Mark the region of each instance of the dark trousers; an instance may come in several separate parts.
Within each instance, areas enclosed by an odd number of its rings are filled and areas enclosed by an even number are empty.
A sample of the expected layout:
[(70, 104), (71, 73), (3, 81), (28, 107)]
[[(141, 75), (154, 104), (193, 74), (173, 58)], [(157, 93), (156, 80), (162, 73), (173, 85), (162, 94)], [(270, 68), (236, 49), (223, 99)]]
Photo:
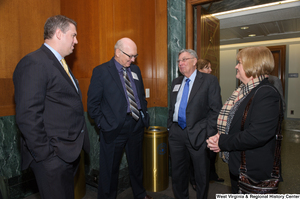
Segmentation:
[(216, 153), (210, 150), (209, 152), (210, 162), (210, 180), (217, 180), (219, 177), (217, 173), (216, 172), (216, 166), (215, 168), (216, 158), (218, 153)]
[(237, 194), (239, 189), (238, 185), (238, 181), (239, 177), (234, 175), (231, 173), (230, 174), (231, 186), (231, 190), (233, 194)]
[[(210, 166), (209, 171), (210, 175), (209, 173), (209, 180), (217, 180), (219, 177), (217, 173), (216, 172), (215, 164), (217, 153), (213, 152), (214, 151), (209, 151)], [(191, 160), (190, 165), (190, 182), (193, 186), (194, 185), (196, 184), (195, 179), (194, 173), (194, 169), (200, 169), (198, 168), (194, 168)]]
[(116, 198), (117, 194), (119, 171), (120, 164), (123, 153), (125, 148), (128, 165), (131, 185), (133, 190), (134, 198), (138, 199), (146, 197), (146, 192), (143, 186), (143, 170), (142, 149), (142, 145), (144, 134), (143, 126), (140, 118), (137, 123), (130, 115), (126, 115), (126, 120), (122, 129), (117, 138), (111, 143), (106, 143), (101, 131), (100, 136), (100, 161), (99, 176), (98, 195), (98, 199), (112, 199)]
[(177, 123), (173, 123), (169, 131), (169, 142), (171, 158), (172, 170), (172, 183), (174, 195), (176, 199), (188, 199), (189, 197), (188, 189), (189, 183), (189, 172), (190, 158), (192, 161), (194, 167), (199, 169), (194, 170), (195, 174), (196, 187), (197, 195), (197, 199), (206, 199), (207, 197), (209, 182), (209, 165), (208, 150), (204, 141), (199, 150), (193, 149), (190, 143), (188, 136), (187, 131), (180, 128)]
[(52, 155), (43, 161), (37, 162), (33, 161), (30, 166), (34, 173), (36, 179), (40, 194), (42, 199), (74, 199), (74, 177), (78, 168), (80, 160), (80, 155), (77, 160), (71, 163), (68, 163), (64, 161), (57, 156)]

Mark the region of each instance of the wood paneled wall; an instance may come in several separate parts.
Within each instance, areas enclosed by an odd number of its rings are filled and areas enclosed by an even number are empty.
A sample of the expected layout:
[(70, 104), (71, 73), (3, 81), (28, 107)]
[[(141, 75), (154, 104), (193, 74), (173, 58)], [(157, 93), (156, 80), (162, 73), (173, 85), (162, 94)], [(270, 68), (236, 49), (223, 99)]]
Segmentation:
[(68, 62), (73, 59), (74, 61), (72, 70), (76, 78), (78, 78), (83, 95), (84, 106), (86, 103), (87, 92), (93, 68), (100, 64), (109, 61), (114, 55), (114, 45), (121, 37), (128, 37), (135, 41), (139, 55), (135, 63), (140, 67), (145, 87), (150, 89), (150, 98), (147, 99), (148, 103), (148, 107), (160, 106), (161, 107), (167, 107), (167, 0), (104, 0), (92, 1), (70, 0), (61, 0), (61, 13), (77, 21), (78, 25), (77, 29), (78, 35), (77, 37), (79, 42), (76, 48), (74, 55), (68, 57)]
[(29, 0), (25, 1), (15, 0), (1, 0), (0, 3), (0, 73), (0, 116), (15, 115), (14, 92), (14, 88), (12, 78), (13, 73), (16, 66), (20, 59), (25, 55), (35, 50), (41, 46), (43, 42), (43, 27), (46, 20), (49, 16), (55, 15), (60, 13), (60, 0)]
[(93, 68), (102, 63), (109, 61), (114, 56), (114, 46), (117, 40), (123, 37), (128, 37), (134, 40), (137, 44), (139, 57), (137, 58), (136, 63), (141, 69), (145, 88), (150, 88), (150, 98), (147, 99), (149, 107), (159, 106), (160, 107), (167, 107), (167, 0), (89, 0), (85, 1), (79, 0), (29, 0), (25, 1), (13, 0), (0, 0), (0, 72), (0, 116), (15, 115), (14, 92), (12, 77), (16, 65), (23, 56), (39, 48), (43, 42), (43, 27), (47, 18), (54, 15), (61, 14), (74, 19), (78, 24), (77, 30), (79, 43), (75, 47), (75, 52), (66, 58), (75, 76), (79, 81), (83, 96), (83, 103), (86, 111), (87, 93)]

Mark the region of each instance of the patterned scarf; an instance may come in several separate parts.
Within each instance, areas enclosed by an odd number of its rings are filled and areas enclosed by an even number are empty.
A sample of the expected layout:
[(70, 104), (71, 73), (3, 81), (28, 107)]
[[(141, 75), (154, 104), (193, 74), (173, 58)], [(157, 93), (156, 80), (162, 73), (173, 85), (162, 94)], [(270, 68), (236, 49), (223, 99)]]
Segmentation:
[[(263, 75), (256, 78), (252, 78), (247, 84), (241, 83), (241, 84), (232, 94), (224, 104), (221, 110), (220, 111), (217, 122), (217, 127), (219, 135), (220, 134), (228, 134), (230, 127), (231, 122), (237, 109), (239, 105), (243, 100), (250, 92), (255, 87), (260, 84), (260, 82), (266, 78), (267, 77)], [(228, 163), (229, 157), (229, 152), (220, 152), (220, 157), (222, 158), (224, 162)]]

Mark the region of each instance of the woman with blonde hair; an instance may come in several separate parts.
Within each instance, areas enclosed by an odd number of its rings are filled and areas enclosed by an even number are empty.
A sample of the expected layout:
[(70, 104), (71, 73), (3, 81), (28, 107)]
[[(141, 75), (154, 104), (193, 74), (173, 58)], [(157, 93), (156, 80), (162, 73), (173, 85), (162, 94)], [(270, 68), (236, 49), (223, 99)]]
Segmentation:
[[(258, 181), (270, 179), (273, 167), (277, 128), (279, 120), (282, 116), (281, 101), (280, 95), (274, 86), (269, 83), (268, 76), (273, 70), (274, 66), (274, 59), (272, 54), (268, 48), (261, 46), (256, 47), (248, 47), (241, 50), (237, 55), (238, 64), (235, 67), (237, 71), (236, 76), (242, 83), (232, 94), (224, 104), (219, 114), (217, 123), (218, 133), (207, 140), (208, 148), (215, 152), (222, 152), (222, 159), (228, 163), (231, 181), (232, 193), (238, 193), (238, 179), (241, 162), (241, 152), (245, 151), (247, 166), (247, 175), (253, 179)], [(243, 122), (244, 126), (242, 130), (242, 120), (246, 106), (249, 106), (247, 117)]]

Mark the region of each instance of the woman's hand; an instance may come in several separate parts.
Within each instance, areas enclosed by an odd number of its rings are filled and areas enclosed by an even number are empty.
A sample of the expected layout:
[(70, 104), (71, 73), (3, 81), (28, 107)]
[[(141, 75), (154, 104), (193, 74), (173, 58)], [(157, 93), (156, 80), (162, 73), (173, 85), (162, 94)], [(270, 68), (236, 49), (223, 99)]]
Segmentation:
[(220, 152), (220, 149), (218, 145), (220, 135), (219, 134), (218, 132), (216, 135), (210, 137), (206, 140), (207, 144), (207, 147), (214, 152)]

